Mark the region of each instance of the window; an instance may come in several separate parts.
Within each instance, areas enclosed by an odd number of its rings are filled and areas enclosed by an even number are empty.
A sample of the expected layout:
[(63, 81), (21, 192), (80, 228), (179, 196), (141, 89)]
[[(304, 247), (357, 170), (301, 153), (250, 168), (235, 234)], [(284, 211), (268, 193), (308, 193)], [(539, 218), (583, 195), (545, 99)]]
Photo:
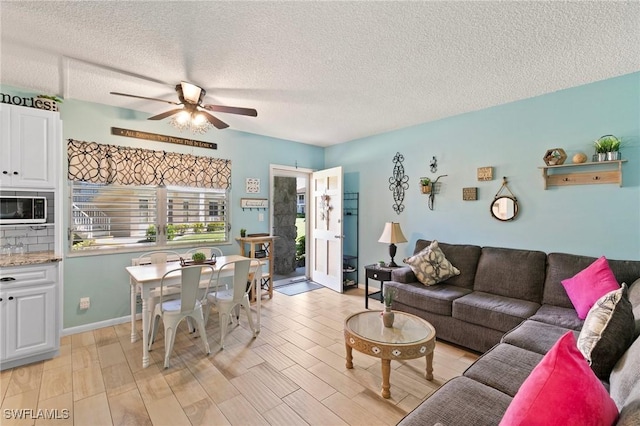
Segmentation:
[(221, 189), (202, 189), (181, 187), (127, 186), (96, 184), (84, 182), (70, 182), (72, 197), (70, 227), (71, 235), (70, 242), (72, 251), (143, 247), (172, 246), (189, 243), (214, 243), (227, 242), (229, 238), (228, 192)]

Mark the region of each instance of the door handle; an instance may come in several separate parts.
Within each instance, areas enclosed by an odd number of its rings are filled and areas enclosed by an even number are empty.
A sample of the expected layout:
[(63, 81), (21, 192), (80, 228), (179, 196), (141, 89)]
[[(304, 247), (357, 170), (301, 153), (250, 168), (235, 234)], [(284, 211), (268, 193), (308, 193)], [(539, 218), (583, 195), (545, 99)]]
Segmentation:
[(344, 237), (339, 235), (334, 235), (334, 238), (340, 239)]

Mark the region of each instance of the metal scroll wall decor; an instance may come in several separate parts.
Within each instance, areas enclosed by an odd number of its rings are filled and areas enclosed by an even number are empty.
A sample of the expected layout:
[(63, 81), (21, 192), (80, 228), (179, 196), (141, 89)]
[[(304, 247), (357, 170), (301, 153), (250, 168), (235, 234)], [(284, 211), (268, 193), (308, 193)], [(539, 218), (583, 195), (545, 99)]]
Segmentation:
[(404, 159), (403, 155), (397, 152), (393, 159), (394, 166), (393, 170), (393, 174), (389, 179), (389, 189), (393, 192), (394, 203), (393, 208), (396, 213), (399, 214), (405, 209), (403, 203), (405, 192), (409, 187), (408, 180), (409, 182), (409, 177), (405, 175), (403, 163)]

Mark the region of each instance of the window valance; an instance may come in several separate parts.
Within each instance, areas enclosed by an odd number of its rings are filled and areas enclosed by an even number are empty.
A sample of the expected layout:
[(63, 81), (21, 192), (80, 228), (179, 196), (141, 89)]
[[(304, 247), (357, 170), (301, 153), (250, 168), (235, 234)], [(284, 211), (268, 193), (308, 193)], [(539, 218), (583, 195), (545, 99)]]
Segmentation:
[(68, 139), (68, 179), (74, 181), (82, 181), (94, 183), (130, 185), (172, 185), (194, 187), (222, 189), (229, 189), (231, 184), (231, 160), (221, 159), (169, 152), (117, 146)]

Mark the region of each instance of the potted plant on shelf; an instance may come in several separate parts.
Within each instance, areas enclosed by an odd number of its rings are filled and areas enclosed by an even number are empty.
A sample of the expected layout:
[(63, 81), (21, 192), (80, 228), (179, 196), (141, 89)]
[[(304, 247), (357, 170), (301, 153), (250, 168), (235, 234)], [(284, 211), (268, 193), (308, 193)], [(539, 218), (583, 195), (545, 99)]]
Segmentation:
[(421, 191), (424, 195), (425, 194), (431, 193), (432, 188), (432, 184), (431, 179), (427, 177), (422, 177), (424, 178), (420, 178)]
[(385, 327), (392, 327), (394, 320), (394, 314), (391, 309), (391, 306), (396, 294), (396, 289), (392, 288), (386, 287), (383, 292), (383, 300), (385, 307), (385, 309), (382, 314), (382, 320)]
[(240, 237), (242, 238), (246, 237), (246, 229), (242, 228), (241, 230), (240, 228)]
[(601, 137), (593, 143), (596, 151), (597, 161), (605, 161), (620, 160), (620, 154), (619, 150), (621, 145), (621, 140), (616, 137), (612, 135), (606, 135)]

